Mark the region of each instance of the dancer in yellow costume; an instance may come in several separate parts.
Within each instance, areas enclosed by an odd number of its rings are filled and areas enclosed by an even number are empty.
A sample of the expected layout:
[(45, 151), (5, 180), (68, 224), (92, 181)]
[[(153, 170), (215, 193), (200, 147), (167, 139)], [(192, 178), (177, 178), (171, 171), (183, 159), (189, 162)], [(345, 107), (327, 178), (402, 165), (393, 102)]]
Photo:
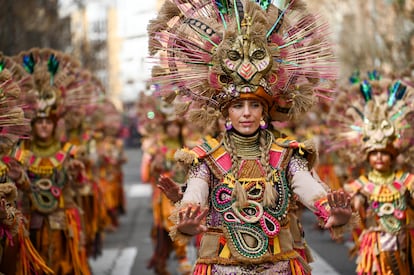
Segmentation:
[(68, 142), (78, 147), (78, 159), (82, 161), (85, 167), (85, 177), (83, 180), (83, 185), (76, 189), (77, 193), (76, 202), (82, 208), (83, 212), (87, 254), (89, 256), (95, 258), (102, 253), (102, 237), (106, 216), (102, 215), (102, 210), (105, 209), (103, 195), (96, 178), (93, 174), (95, 173), (93, 166), (95, 165), (93, 158), (95, 142), (93, 138), (93, 133), (90, 125), (91, 121), (86, 119), (95, 109), (96, 102), (101, 95), (101, 84), (87, 71), (83, 70), (79, 70), (78, 74), (88, 83), (82, 92), (83, 100), (87, 100), (84, 105), (80, 105), (70, 108), (65, 112), (64, 119), (63, 135), (60, 140), (63, 142)]
[(119, 225), (119, 215), (125, 213), (126, 209), (126, 204), (123, 186), (123, 178), (122, 165), (126, 162), (126, 158), (124, 154), (123, 142), (119, 135), (121, 127), (121, 115), (112, 102), (106, 99), (100, 103), (97, 117), (102, 121), (96, 121), (97, 125), (94, 125), (94, 135), (96, 144), (97, 160), (97, 170), (99, 177), (99, 184), (104, 196), (105, 205), (107, 214), (110, 220), (107, 229), (114, 231)]
[(187, 188), (173, 216), (176, 224), (170, 234), (172, 238), (185, 243), (195, 235), (204, 232), (196, 264), (194, 268), (194, 274), (306, 274), (311, 272), (308, 263), (296, 249), (290, 226), (296, 221), (291, 219), (290, 212), (295, 200), (294, 194), (319, 217), (322, 224), (336, 236), (350, 220), (352, 213), (347, 195), (342, 192), (327, 192), (310, 172), (315, 154), (310, 145), (277, 136), (269, 126), (271, 120), (283, 120), (308, 110), (314, 102), (313, 97), (325, 91), (318, 82), (320, 78), (333, 79), (329, 46), (319, 20), (307, 12), (301, 1), (288, 1), (287, 6), (277, 7), (266, 1), (180, 1), (166, 2), (157, 19), (149, 24), (151, 53), (159, 53), (161, 65), (166, 67), (166, 73), (155, 76), (153, 81), (160, 84), (161, 94), (168, 96), (176, 85), (180, 88), (181, 98), (189, 97), (189, 110), (198, 110), (200, 123), (214, 123), (209, 107), (221, 113), (226, 120), (226, 133), (217, 139), (206, 137), (202, 143), (191, 150), (183, 150), (177, 158), (191, 167), (187, 181)]
[(74, 59), (62, 53), (49, 49), (32, 49), (21, 53), (14, 59), (21, 63), (25, 69), (33, 78), (35, 84), (34, 95), (36, 99), (36, 113), (32, 121), (32, 140), (22, 142), (16, 153), (16, 157), (24, 166), (30, 181), (30, 188), (23, 193), (22, 210), (28, 218), (30, 225), (30, 237), (35, 247), (51, 269), (57, 274), (90, 274), (89, 266), (87, 261), (82, 223), (82, 211), (75, 202), (75, 189), (83, 184), (84, 165), (76, 159), (76, 147), (69, 143), (61, 143), (55, 135), (57, 120), (68, 106), (81, 104), (77, 100), (85, 82), (75, 74), (79, 65)]
[(413, 102), (414, 98), (414, 90), (401, 80), (396, 79), (382, 78), (377, 71), (371, 71), (365, 79), (355, 73), (351, 78), (352, 84), (346, 86), (336, 100), (331, 112), (329, 123), (332, 142), (332, 148), (338, 150), (344, 165), (359, 165), (363, 163), (367, 165), (366, 172), (345, 185), (345, 189), (352, 194), (352, 205), (360, 213), (361, 223), (355, 230), (354, 238), (356, 243), (355, 252), (357, 256), (357, 274), (411, 274), (414, 269), (414, 222), (413, 218), (414, 186), (414, 175), (402, 169), (413, 166), (414, 152), (413, 148), (414, 120)]
[[(189, 274), (191, 267), (188, 261), (186, 245), (174, 242), (169, 238), (170, 229), (174, 224), (168, 219), (174, 209), (174, 205), (167, 197), (157, 186), (160, 175), (171, 177), (176, 183), (183, 183), (185, 178), (186, 171), (179, 166), (174, 159), (175, 152), (183, 147), (183, 128), (182, 121), (177, 118), (173, 113), (172, 105), (162, 101), (154, 101), (159, 102), (160, 106), (155, 106), (158, 110), (158, 119), (161, 115), (163, 119), (160, 123), (161, 127), (156, 129), (160, 130), (155, 135), (158, 139), (152, 145), (152, 152), (150, 161), (148, 162), (151, 181), (153, 187), (152, 202), (153, 216), (154, 222), (151, 234), (153, 239), (154, 247), (153, 254), (148, 264), (148, 268), (153, 268), (156, 274), (170, 274), (167, 269), (167, 261), (172, 251), (174, 251), (179, 263), (178, 271), (182, 274)], [(151, 120), (146, 123), (154, 122)], [(154, 140), (155, 136), (150, 138)]]

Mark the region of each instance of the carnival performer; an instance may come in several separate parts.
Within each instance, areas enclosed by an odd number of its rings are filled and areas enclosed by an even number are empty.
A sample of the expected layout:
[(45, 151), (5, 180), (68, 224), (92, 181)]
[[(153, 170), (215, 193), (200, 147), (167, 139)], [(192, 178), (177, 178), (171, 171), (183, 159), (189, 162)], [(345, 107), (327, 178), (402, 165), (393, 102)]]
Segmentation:
[[(24, 71), (24, 69), (17, 64), (9, 57), (5, 57), (0, 52), (0, 87), (1, 91), (0, 100), (0, 109), (1, 113), (0, 126), (1, 130), (0, 137), (0, 224), (0, 274), (14, 274), (23, 275), (32, 274), (32, 272), (43, 272), (46, 274), (53, 274), (53, 271), (49, 268), (33, 246), (28, 235), (26, 219), (18, 208), (18, 192), (17, 187), (24, 189), (29, 186), (29, 181), (27, 176), (17, 161), (12, 158), (12, 152), (15, 145), (20, 138), (28, 138), (30, 134), (30, 121), (25, 118), (24, 109), (24, 105), (29, 103), (26, 99), (25, 94), (32, 85), (30, 78)], [(23, 90), (19, 87), (22, 86)]]
[[(191, 270), (191, 265), (188, 260), (187, 253), (187, 245), (172, 240), (169, 236), (170, 228), (174, 225), (169, 219), (174, 209), (174, 204), (167, 197), (157, 186), (160, 175), (168, 176), (176, 183), (181, 185), (185, 182), (186, 170), (177, 163), (174, 158), (175, 152), (183, 147), (184, 142), (183, 135), (183, 122), (174, 113), (174, 106), (164, 101), (158, 100), (159, 106), (155, 106), (159, 112), (158, 117), (163, 116), (158, 133), (153, 133), (157, 139), (157, 142), (152, 144), (153, 149), (150, 160), (148, 163), (151, 182), (153, 188), (152, 197), (153, 221), (153, 226), (151, 234), (153, 240), (154, 248), (153, 254), (147, 266), (154, 269), (156, 274), (170, 274), (167, 269), (167, 261), (174, 250), (178, 263), (178, 272), (181, 274), (188, 274)], [(149, 123), (154, 122), (150, 119)]]
[(170, 234), (173, 239), (185, 242), (195, 235), (204, 232), (193, 274), (310, 274), (310, 267), (302, 255), (295, 250), (290, 225), (291, 221), (289, 213), (295, 194), (305, 206), (314, 211), (326, 228), (330, 228), (334, 238), (343, 231), (352, 216), (349, 198), (344, 192), (327, 192), (310, 172), (316, 154), (310, 143), (303, 143), (277, 136), (275, 131), (268, 130), (270, 121), (294, 116), (309, 109), (315, 101), (314, 96), (324, 92), (319, 83), (320, 78), (333, 79), (332, 56), (319, 19), (307, 12), (301, 1), (288, 2), (287, 6), (278, 8), (267, 1), (180, 1), (166, 2), (157, 19), (152, 21), (148, 28), (150, 33), (150, 54), (159, 53), (161, 63), (168, 68), (169, 73), (161, 74), (152, 80), (167, 94), (179, 86), (183, 99), (186, 95), (192, 102), (203, 103), (206, 107), (187, 109), (199, 112), (199, 123), (207, 125), (215, 121), (208, 108), (213, 108), (226, 118), (226, 133), (219, 139), (206, 137), (203, 143), (190, 150), (181, 150), (175, 157), (191, 167), (188, 175), (186, 191), (174, 214), (176, 225)]
[(96, 105), (99, 98), (102, 94), (102, 84), (86, 70), (79, 70), (77, 73), (79, 77), (89, 84), (84, 86), (83, 95), (86, 104), (74, 106), (67, 108), (63, 118), (63, 129), (58, 130), (63, 136), (60, 138), (61, 142), (68, 142), (76, 146), (78, 151), (77, 158), (85, 165), (85, 177), (83, 181), (84, 184), (76, 188), (76, 203), (82, 208), (84, 221), (86, 249), (88, 256), (95, 258), (102, 253), (102, 237), (105, 226), (107, 216), (102, 213), (105, 208), (104, 204), (103, 193), (99, 185), (97, 178), (94, 174), (96, 172), (94, 168), (96, 157), (95, 155), (96, 151), (92, 128), (90, 118), (88, 121), (87, 117), (91, 117), (92, 112), (96, 109)]
[(413, 88), (400, 80), (381, 77), (377, 71), (368, 72), (367, 78), (363, 80), (359, 74), (354, 74), (351, 78), (352, 84), (344, 87), (333, 106), (329, 117), (330, 135), (332, 142), (331, 146), (332, 150), (337, 150), (342, 162), (347, 165), (359, 166), (363, 163), (367, 168), (365, 173), (345, 185), (345, 189), (352, 195), (352, 205), (360, 213), (361, 222), (355, 230), (355, 253), (357, 257), (356, 274), (411, 274), (414, 269), (414, 225), (413, 221), (414, 183), (414, 176), (400, 167), (412, 167), (414, 154), (413, 145), (413, 130), (414, 114), (412, 102), (414, 98)]
[(65, 54), (49, 49), (32, 49), (21, 53), (14, 58), (21, 63), (25, 69), (32, 77), (35, 84), (34, 94), (36, 98), (36, 113), (31, 122), (32, 128), (32, 140), (22, 142), (15, 155), (16, 159), (24, 165), (30, 181), (30, 187), (23, 193), (22, 204), (22, 211), (28, 218), (30, 226), (30, 236), (34, 246), (55, 274), (90, 274), (84, 243), (84, 234), (82, 222), (82, 211), (75, 202), (75, 189), (83, 184), (84, 174), (84, 165), (76, 157), (76, 147), (69, 143), (61, 143), (56, 136), (56, 128), (58, 120), (70, 104), (81, 105), (76, 99), (82, 94), (85, 83), (82, 78), (78, 80), (75, 73), (79, 66), (77, 61)]
[(119, 215), (126, 213), (126, 204), (123, 183), (123, 178), (122, 165), (126, 162), (126, 158), (124, 154), (123, 141), (119, 136), (122, 122), (122, 118), (120, 113), (109, 99), (104, 99), (99, 104), (95, 116), (93, 129), (96, 146), (97, 161), (96, 165), (99, 181), (99, 185), (102, 190), (104, 197), (106, 211), (109, 218), (109, 223), (106, 223), (106, 229), (110, 231), (116, 230), (119, 225)]

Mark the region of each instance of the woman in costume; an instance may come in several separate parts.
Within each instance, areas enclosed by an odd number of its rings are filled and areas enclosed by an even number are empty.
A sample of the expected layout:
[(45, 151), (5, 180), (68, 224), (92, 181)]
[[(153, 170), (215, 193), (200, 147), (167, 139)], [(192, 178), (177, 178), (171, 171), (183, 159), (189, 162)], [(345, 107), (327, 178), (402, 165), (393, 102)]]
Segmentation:
[(90, 274), (85, 248), (82, 211), (75, 202), (76, 189), (83, 184), (83, 174), (84, 166), (76, 157), (76, 147), (69, 143), (61, 143), (56, 134), (57, 121), (68, 106), (80, 104), (76, 101), (79, 92), (83, 91), (86, 84), (82, 79), (78, 79), (75, 73), (79, 68), (77, 61), (68, 56), (50, 49), (31, 49), (16, 56), (15, 60), (21, 62), (26, 71), (31, 75), (35, 84), (34, 95), (36, 99), (36, 113), (31, 122), (32, 128), (32, 140), (21, 143), (15, 155), (18, 160), (23, 164), (30, 181), (29, 189), (23, 191), (22, 210), (29, 220), (30, 237), (36, 249), (55, 274)]
[(99, 184), (103, 193), (107, 215), (110, 220), (107, 229), (113, 232), (119, 225), (119, 215), (125, 213), (126, 209), (126, 204), (123, 183), (123, 178), (122, 165), (126, 162), (126, 158), (124, 154), (123, 140), (119, 136), (121, 128), (121, 115), (114, 105), (108, 98), (99, 103), (99, 108), (94, 115), (102, 121), (96, 120), (94, 126), (97, 156), (98, 156), (97, 167), (99, 178)]
[[(22, 275), (33, 274), (30, 272), (43, 272), (46, 274), (53, 274), (52, 270), (48, 268), (44, 261), (33, 246), (28, 236), (27, 225), (25, 218), (22, 213), (18, 209), (18, 194), (17, 187), (24, 189), (28, 187), (29, 183), (27, 176), (22, 170), (20, 165), (12, 157), (12, 151), (19, 138), (27, 138), (30, 134), (30, 122), (24, 115), (23, 104), (29, 104), (25, 99), (25, 94), (32, 85), (30, 81), (30, 77), (25, 73), (23, 68), (19, 66), (8, 57), (4, 57), (0, 52), (0, 107), (1, 113), (0, 126), (1, 130), (0, 137), (0, 223), (0, 274), (15, 274)], [(22, 92), (20, 85), (24, 88)]]
[(368, 78), (363, 81), (359, 75), (352, 75), (352, 85), (345, 87), (333, 105), (328, 123), (331, 129), (332, 149), (336, 150), (344, 163), (360, 167), (362, 162), (368, 166), (365, 172), (356, 179), (346, 184), (345, 188), (352, 196), (352, 205), (360, 213), (361, 223), (355, 230), (355, 254), (357, 254), (357, 274), (412, 274), (414, 259), (414, 225), (413, 221), (414, 193), (414, 176), (400, 167), (412, 167), (414, 158), (413, 139), (414, 130), (412, 126), (414, 119), (413, 103), (414, 96), (413, 89), (400, 80), (393, 80), (386, 78), (381, 78), (376, 71), (368, 73)]
[(213, 108), (226, 118), (226, 133), (219, 139), (206, 137), (202, 143), (191, 150), (182, 150), (177, 155), (177, 159), (191, 166), (187, 181), (187, 188), (173, 218), (177, 222), (170, 234), (174, 240), (185, 242), (195, 235), (204, 232), (193, 274), (231, 274), (238, 273), (261, 274), (302, 274), (311, 272), (306, 260), (295, 248), (292, 228), (297, 229), (290, 212), (297, 196), (304, 205), (314, 211), (326, 228), (330, 228), (335, 237), (349, 221), (352, 213), (347, 195), (342, 192), (328, 193), (310, 172), (315, 155), (311, 143), (302, 143), (280, 137), (277, 131), (266, 130), (271, 120), (284, 119), (307, 110), (314, 102), (314, 96), (325, 91), (318, 82), (320, 78), (332, 79), (331, 53), (318, 18), (306, 12), (302, 1), (289, 2), (286, 6), (277, 8), (268, 1), (237, 1), (180, 1), (166, 2), (157, 19), (152, 21), (148, 28), (150, 32), (150, 53), (159, 53), (160, 63), (168, 68), (168, 73), (154, 77), (153, 81), (160, 84), (161, 93), (167, 94), (175, 87), (180, 87), (181, 94), (207, 106), (198, 110), (200, 123), (215, 122), (209, 108)]
[(163, 118), (158, 138), (157, 144), (153, 144), (154, 150), (149, 163), (149, 168), (153, 186), (152, 201), (153, 216), (154, 222), (152, 230), (152, 235), (154, 246), (154, 252), (148, 264), (148, 268), (154, 268), (156, 274), (170, 274), (167, 270), (167, 262), (173, 250), (178, 261), (178, 270), (180, 274), (188, 274), (191, 270), (191, 266), (188, 261), (186, 244), (183, 244), (176, 241), (172, 241), (169, 235), (170, 229), (174, 224), (168, 219), (174, 209), (174, 205), (167, 197), (157, 186), (160, 175), (168, 176), (177, 183), (182, 185), (185, 180), (186, 171), (175, 161), (174, 156), (175, 152), (184, 146), (183, 134), (183, 126), (182, 122), (174, 113), (173, 105), (169, 104), (164, 101), (160, 101), (159, 111)]
[(82, 208), (84, 216), (85, 224), (84, 222), (87, 255), (91, 257), (95, 258), (102, 253), (102, 237), (105, 221), (102, 210), (105, 209), (102, 191), (94, 174), (94, 162), (95, 146), (91, 126), (91, 121), (86, 118), (91, 116), (96, 107), (97, 102), (97, 98), (101, 96), (101, 84), (87, 71), (79, 69), (78, 76), (88, 82), (77, 101), (84, 100), (83, 104), (71, 107), (65, 113), (63, 118), (64, 124), (61, 131), (63, 135), (60, 140), (63, 142), (68, 142), (78, 147), (78, 159), (81, 160), (85, 167), (85, 177), (83, 180), (84, 184), (76, 189), (77, 193), (76, 203)]

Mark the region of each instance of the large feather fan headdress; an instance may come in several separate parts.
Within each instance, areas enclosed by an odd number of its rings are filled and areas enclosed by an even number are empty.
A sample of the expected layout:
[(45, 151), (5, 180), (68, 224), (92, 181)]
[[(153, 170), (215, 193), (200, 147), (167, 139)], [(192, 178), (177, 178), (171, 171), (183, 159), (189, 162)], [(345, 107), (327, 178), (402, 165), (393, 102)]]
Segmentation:
[(34, 48), (27, 51), (23, 51), (13, 58), (15, 61), (21, 64), (33, 80), (35, 85), (33, 93), (36, 100), (36, 117), (50, 117), (57, 120), (60, 117), (71, 107), (78, 107), (90, 103), (92, 95), (93, 86), (87, 73), (81, 68), (80, 64), (77, 60), (70, 56), (61, 52), (46, 48), (40, 49)]
[(156, 84), (159, 94), (172, 101), (179, 93), (181, 102), (187, 97), (186, 107), (196, 102), (196, 109), (207, 111), (212, 108), (223, 111), (229, 102), (235, 99), (255, 97), (265, 103), (272, 120), (285, 119), (287, 114), (291, 117), (308, 110), (315, 102), (316, 96), (325, 94), (329, 90), (322, 88), (327, 83), (320, 83), (320, 79), (329, 80), (335, 79), (336, 71), (330, 44), (327, 40), (326, 27), (318, 16), (309, 13), (301, 0), (290, 1), (282, 7), (277, 7), (270, 1), (226, 0), (167, 0), (156, 18), (149, 23), (148, 30), (150, 38), (149, 45), (150, 54), (160, 59), (153, 73), (152, 83)]
[(23, 67), (20, 66), (10, 58), (0, 53), (0, 155), (5, 154), (20, 138), (29, 138), (31, 131), (30, 125), (31, 107), (31, 101), (27, 93), (33, 88), (33, 84), (29, 75), (24, 71)]
[(330, 151), (338, 151), (340, 157), (348, 163), (358, 165), (365, 161), (368, 153), (374, 150), (385, 150), (395, 156), (401, 153), (403, 162), (412, 166), (414, 158), (414, 130), (413, 126), (414, 120), (414, 90), (403, 81), (383, 78), (375, 71), (368, 73), (367, 79), (361, 79), (358, 72), (352, 75), (350, 85), (342, 88), (331, 109), (328, 120), (329, 133), (331, 142)]

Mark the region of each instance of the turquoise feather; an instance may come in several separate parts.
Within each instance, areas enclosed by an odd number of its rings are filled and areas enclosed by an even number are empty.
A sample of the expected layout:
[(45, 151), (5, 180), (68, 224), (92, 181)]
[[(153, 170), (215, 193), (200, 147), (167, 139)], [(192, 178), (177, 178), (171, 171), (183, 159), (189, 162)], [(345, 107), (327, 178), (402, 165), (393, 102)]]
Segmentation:
[(34, 67), (35, 65), (34, 58), (32, 53), (29, 54), (31, 55), (27, 55), (23, 56), (23, 66), (27, 72), (29, 72), (31, 75), (34, 71)]
[(364, 98), (366, 102), (367, 102), (372, 99), (372, 88), (370, 84), (367, 80), (364, 80), (360, 85), (360, 91)]

